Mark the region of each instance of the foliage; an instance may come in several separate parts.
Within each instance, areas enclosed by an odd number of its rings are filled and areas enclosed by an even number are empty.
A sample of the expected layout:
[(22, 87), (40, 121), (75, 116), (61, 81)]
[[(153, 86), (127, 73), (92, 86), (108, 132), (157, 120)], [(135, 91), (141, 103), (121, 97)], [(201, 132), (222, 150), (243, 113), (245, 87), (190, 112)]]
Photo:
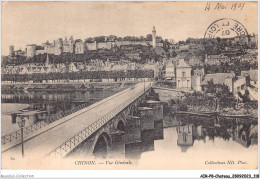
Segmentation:
[(112, 79), (119, 78), (153, 78), (154, 74), (153, 70), (130, 70), (126, 71), (86, 71), (66, 73), (44, 73), (24, 74), (2, 74), (1, 79), (2, 77), (2, 81), (26, 82), (28, 81), (41, 82), (44, 80), (70, 80), (91, 79), (107, 79), (114, 78)]
[(208, 109), (212, 111), (215, 107), (214, 98), (207, 95), (201, 94), (203, 93), (197, 92), (196, 91), (191, 94), (190, 93), (186, 93), (185, 96), (184, 103), (191, 106), (196, 106), (201, 108), (203, 107)]
[(247, 71), (251, 69), (257, 69), (258, 67), (257, 62), (253, 63), (245, 62), (247, 61), (242, 61), (238, 59), (233, 59), (230, 63), (226, 62), (227, 63), (222, 63), (219, 65), (204, 65), (205, 72), (206, 74), (221, 73), (229, 73), (233, 72), (238, 76), (240, 76), (242, 70), (243, 71)]
[(176, 57), (177, 55), (178, 54), (174, 51), (172, 51), (172, 57)]
[(239, 97), (242, 99), (243, 103), (250, 102), (249, 92), (246, 88), (245, 93), (246, 94), (242, 95), (241, 92), (238, 92)]
[(223, 108), (230, 107), (234, 107), (236, 102), (237, 101), (233, 98), (233, 94), (230, 90), (228, 86), (223, 84), (214, 84), (212, 79), (208, 83), (206, 91), (206, 93), (214, 94), (212, 95), (217, 99), (219, 107), (223, 109)]

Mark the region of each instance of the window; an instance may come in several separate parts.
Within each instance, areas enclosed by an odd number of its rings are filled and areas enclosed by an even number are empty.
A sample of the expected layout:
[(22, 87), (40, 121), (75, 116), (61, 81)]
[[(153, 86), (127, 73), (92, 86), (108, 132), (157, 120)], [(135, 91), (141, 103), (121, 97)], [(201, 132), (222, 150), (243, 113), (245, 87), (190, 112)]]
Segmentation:
[(185, 72), (182, 72), (182, 77), (186, 77)]

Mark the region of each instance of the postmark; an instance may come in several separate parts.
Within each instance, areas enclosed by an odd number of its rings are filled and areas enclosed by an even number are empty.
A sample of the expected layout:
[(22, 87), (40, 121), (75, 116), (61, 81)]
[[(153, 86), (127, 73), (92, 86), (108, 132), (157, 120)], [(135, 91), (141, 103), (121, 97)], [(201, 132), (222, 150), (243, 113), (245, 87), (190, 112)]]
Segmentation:
[(236, 20), (228, 18), (223, 18), (213, 22), (207, 29), (204, 35), (204, 38), (218, 38), (216, 37), (225, 38), (230, 38), (238, 36), (245, 36), (245, 38), (248, 34), (247, 30), (246, 30), (245, 26)]

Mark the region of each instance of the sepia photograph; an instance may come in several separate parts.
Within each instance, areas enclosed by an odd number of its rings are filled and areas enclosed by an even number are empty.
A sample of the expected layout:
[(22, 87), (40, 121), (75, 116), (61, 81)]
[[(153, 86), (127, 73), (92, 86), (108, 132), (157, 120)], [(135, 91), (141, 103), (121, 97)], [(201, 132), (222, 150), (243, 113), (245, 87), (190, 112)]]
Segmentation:
[[(49, 1), (1, 1), (1, 169), (222, 169), (258, 169), (258, 1), (198, 1), (157, 2), (141, 1), (136, 2), (102, 1), (97, 2)], [(260, 175), (251, 175), (252, 179)]]

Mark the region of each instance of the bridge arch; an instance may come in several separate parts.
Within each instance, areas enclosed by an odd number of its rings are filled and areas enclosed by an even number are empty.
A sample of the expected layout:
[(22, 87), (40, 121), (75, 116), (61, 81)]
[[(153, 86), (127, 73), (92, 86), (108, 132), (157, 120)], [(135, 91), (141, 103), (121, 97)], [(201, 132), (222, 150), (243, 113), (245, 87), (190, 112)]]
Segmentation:
[(104, 132), (102, 133), (97, 137), (96, 138), (96, 139), (93, 146), (94, 146), (93, 153), (93, 155), (97, 158), (106, 158), (111, 147), (111, 139), (109, 135), (107, 134), (109, 133)]
[(116, 129), (122, 131), (126, 132), (125, 131), (125, 123), (121, 120), (119, 120), (117, 124), (117, 125)]

